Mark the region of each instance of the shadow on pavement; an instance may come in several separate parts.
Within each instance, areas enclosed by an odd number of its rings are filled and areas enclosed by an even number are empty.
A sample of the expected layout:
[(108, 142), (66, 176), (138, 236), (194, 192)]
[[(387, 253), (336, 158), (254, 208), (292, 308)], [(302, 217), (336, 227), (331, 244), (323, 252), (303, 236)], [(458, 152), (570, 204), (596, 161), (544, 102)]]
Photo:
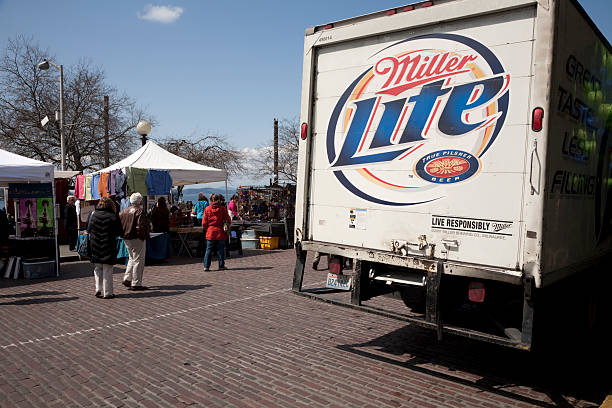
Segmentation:
[(178, 284), (180, 285), (157, 286), (148, 286), (149, 290), (183, 290), (181, 291), (197, 290), (207, 288), (213, 286), (209, 284), (197, 285), (182, 285)]
[(148, 290), (135, 292), (129, 291), (126, 293), (115, 293), (115, 298), (147, 298), (162, 297), (173, 296), (183, 294), (186, 292), (184, 290), (170, 291), (167, 292), (159, 291), (152, 289)]
[(261, 267), (245, 267), (233, 268), (229, 267), (228, 270), (238, 271), (255, 270), (264, 270), (273, 269), (273, 267), (269, 266), (263, 266)]
[(0, 298), (14, 298), (31, 297), (36, 296), (55, 295), (59, 295), (64, 294), (67, 292), (49, 291), (32, 291), (34, 292), (29, 292), (12, 294), (0, 295)]
[(10, 302), (0, 303), (0, 305), (28, 305), (35, 304), (50, 303), (68, 301), (79, 299), (79, 297), (62, 297), (60, 298), (43, 298), (25, 299), (21, 299)]
[[(415, 326), (409, 325), (364, 343), (342, 345), (336, 346), (341, 350), (378, 361), (399, 366), (448, 381), (537, 406), (552, 407), (565, 407), (574, 405), (565, 398), (580, 399), (598, 405), (603, 401), (609, 390), (608, 376), (600, 374), (593, 361), (584, 360), (583, 356), (571, 355), (570, 349), (558, 350), (562, 354), (550, 353), (546, 355), (512, 349), (457, 336), (446, 335), (442, 342), (437, 342), (435, 332)], [(525, 393), (525, 387), (547, 396), (553, 403), (537, 399)], [(513, 386), (523, 391), (512, 390)], [(481, 377), (474, 381), (473, 376)]]

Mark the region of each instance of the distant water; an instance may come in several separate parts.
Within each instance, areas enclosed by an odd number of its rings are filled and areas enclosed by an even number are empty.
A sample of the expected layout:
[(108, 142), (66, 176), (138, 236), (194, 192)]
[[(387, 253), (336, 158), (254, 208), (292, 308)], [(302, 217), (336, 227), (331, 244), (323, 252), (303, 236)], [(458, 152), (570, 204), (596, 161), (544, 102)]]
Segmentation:
[(228, 186), (228, 196), (226, 196), (225, 188), (207, 188), (183, 190), (183, 202), (192, 201), (194, 204), (198, 199), (198, 193), (202, 192), (206, 195), (207, 199), (212, 193), (217, 194), (222, 194), (225, 198), (228, 203), (232, 195), (236, 193), (236, 188)]

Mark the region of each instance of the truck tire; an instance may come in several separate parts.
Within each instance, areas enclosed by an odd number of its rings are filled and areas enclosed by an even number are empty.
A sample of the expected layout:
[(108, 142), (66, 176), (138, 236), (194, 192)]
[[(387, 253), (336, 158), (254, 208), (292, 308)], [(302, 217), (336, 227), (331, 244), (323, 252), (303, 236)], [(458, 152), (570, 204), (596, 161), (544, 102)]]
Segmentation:
[(406, 286), (400, 290), (400, 295), (402, 300), (407, 307), (411, 309), (412, 312), (419, 313), (424, 313), (425, 309), (426, 296), (426, 292), (423, 287), (418, 287)]

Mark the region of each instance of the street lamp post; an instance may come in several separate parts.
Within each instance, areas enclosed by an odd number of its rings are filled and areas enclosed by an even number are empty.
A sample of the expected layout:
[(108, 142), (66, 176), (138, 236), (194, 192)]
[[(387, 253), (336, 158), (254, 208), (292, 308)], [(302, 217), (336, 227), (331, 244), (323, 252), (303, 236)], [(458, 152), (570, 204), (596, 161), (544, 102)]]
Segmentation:
[(138, 123), (136, 127), (137, 133), (141, 135), (141, 139), (142, 145), (143, 146), (146, 144), (147, 140), (147, 135), (150, 133), (151, 129), (151, 124), (144, 120)]
[(61, 170), (64, 171), (65, 169), (65, 151), (64, 146), (63, 123), (63, 65), (58, 65), (46, 59), (38, 64), (38, 68), (42, 70), (47, 70), (50, 64), (59, 70), (60, 83), (60, 87), (59, 91), (60, 93), (59, 106), (59, 120), (60, 140), (61, 162)]

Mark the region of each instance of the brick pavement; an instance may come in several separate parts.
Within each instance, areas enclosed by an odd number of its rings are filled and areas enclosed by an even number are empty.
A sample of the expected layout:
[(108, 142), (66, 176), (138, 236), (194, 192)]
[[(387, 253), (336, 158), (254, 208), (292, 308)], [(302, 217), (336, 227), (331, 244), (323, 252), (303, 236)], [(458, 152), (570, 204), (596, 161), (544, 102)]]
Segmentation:
[[(319, 302), (292, 294), (290, 288), (295, 257), (293, 251), (245, 251), (244, 257), (232, 257), (227, 261), (230, 271), (203, 272), (199, 259), (180, 258), (145, 268), (144, 283), (153, 290), (133, 293), (120, 284), (123, 267), (115, 267), (115, 300), (96, 299), (89, 263), (66, 263), (62, 279), (24, 281), (0, 280), (0, 407), (84, 407), (88, 406), (141, 407), (227, 406), (232, 407), (467, 407), (596, 406), (603, 398), (599, 390), (577, 388), (571, 383), (551, 381), (550, 371), (542, 372), (526, 353), (450, 336), (438, 345), (434, 333), (396, 320)], [(304, 285), (320, 286), (326, 273), (308, 271)], [(385, 298), (378, 301), (382, 304), (398, 301)]]

